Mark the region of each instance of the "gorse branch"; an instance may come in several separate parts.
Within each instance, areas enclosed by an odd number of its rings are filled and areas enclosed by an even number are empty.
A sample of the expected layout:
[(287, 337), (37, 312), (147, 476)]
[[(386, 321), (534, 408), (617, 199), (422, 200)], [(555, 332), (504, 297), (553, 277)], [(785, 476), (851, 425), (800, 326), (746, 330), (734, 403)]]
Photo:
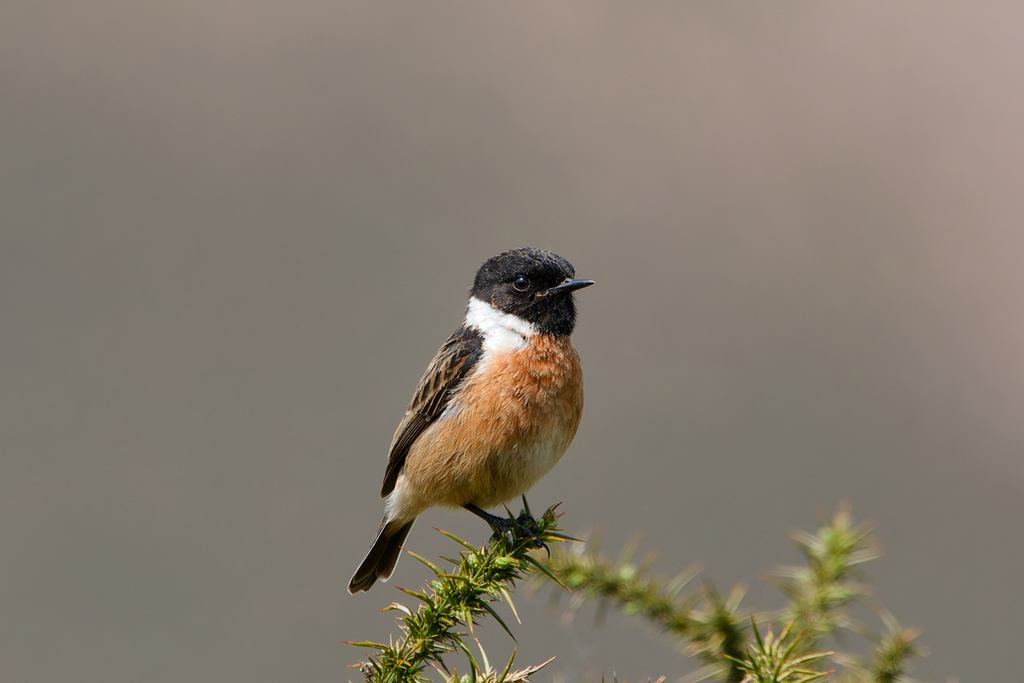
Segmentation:
[[(719, 675), (727, 681), (740, 681), (744, 673), (732, 662), (744, 655), (747, 616), (739, 612), (739, 605), (745, 591), (740, 586), (724, 599), (709, 582), (687, 595), (682, 592), (699, 572), (692, 568), (671, 578), (649, 576), (648, 571), (655, 558), (655, 554), (649, 554), (638, 564), (634, 562), (636, 543), (629, 546), (615, 562), (600, 555), (595, 548), (589, 551), (583, 544), (574, 546), (571, 550), (553, 555), (547, 565), (574, 593), (572, 604), (576, 608), (588, 599), (619, 606), (625, 614), (642, 616), (687, 643), (688, 652), (701, 656), (708, 667), (706, 673)], [(734, 659), (723, 660), (721, 654), (728, 655)]]
[[(688, 653), (702, 658), (704, 664), (692, 677), (693, 681), (711, 678), (733, 682), (813, 681), (832, 673), (820, 668), (826, 657), (841, 667), (840, 680), (885, 683), (908, 683), (907, 668), (910, 659), (923, 653), (915, 647), (918, 631), (901, 629), (888, 614), (881, 615), (888, 631), (882, 636), (872, 636), (868, 628), (850, 618), (848, 607), (871, 593), (861, 574), (861, 565), (882, 555), (870, 525), (854, 525), (848, 507), (843, 507), (814, 534), (795, 532), (791, 537), (805, 557), (806, 565), (778, 569), (776, 583), (790, 601), (781, 611), (756, 613), (740, 607), (746, 589), (740, 585), (724, 598), (708, 583), (684, 594), (697, 572), (691, 569), (671, 579), (649, 575), (653, 554), (635, 563), (635, 542), (615, 562), (581, 546), (553, 555), (547, 567), (575, 592), (569, 607), (576, 609), (587, 601), (597, 601), (601, 610), (610, 605), (619, 607), (625, 614), (642, 616), (680, 641)], [(867, 636), (875, 645), (870, 659), (818, 651), (823, 639), (835, 635), (839, 629)], [(777, 639), (770, 626), (762, 639), (756, 624), (773, 621), (786, 625)]]
[[(740, 606), (746, 590), (741, 586), (723, 596), (708, 582), (691, 587), (698, 571), (691, 569), (670, 578), (649, 575), (655, 555), (635, 561), (637, 543), (630, 544), (617, 560), (608, 560), (597, 551), (597, 544), (574, 544), (570, 549), (552, 554), (544, 565), (528, 553), (540, 543), (571, 540), (559, 532), (553, 507), (535, 522), (527, 509), (509, 534), (495, 536), (480, 549), (446, 533), (464, 548), (449, 572), (414, 554), (437, 577), (422, 592), (403, 591), (421, 603), (415, 610), (395, 602), (387, 608), (401, 613), (401, 637), (393, 644), (351, 643), (376, 650), (359, 668), (368, 683), (424, 682), (427, 667), (433, 667), (447, 681), (497, 683), (525, 680), (547, 663), (513, 672), (511, 659), (502, 671), (492, 669), (482, 648), (480, 663), (465, 642), (478, 620), (491, 616), (512, 636), (511, 630), (494, 609), (492, 603), (505, 602), (516, 612), (510, 596), (516, 582), (532, 575), (541, 582), (540, 574), (561, 584), (554, 594), (559, 597), (567, 587), (571, 593), (570, 609), (577, 609), (588, 601), (597, 602), (601, 611), (614, 606), (627, 614), (644, 617), (676, 639), (702, 665), (688, 680), (716, 679), (733, 683), (809, 683), (827, 678), (838, 683), (914, 683), (907, 675), (909, 660), (923, 653), (917, 646), (918, 631), (901, 628), (887, 612), (880, 612), (885, 631), (879, 636), (850, 616), (848, 608), (871, 592), (861, 572), (861, 565), (881, 555), (869, 525), (854, 525), (848, 508), (843, 507), (814, 534), (798, 532), (791, 537), (806, 559), (804, 565), (778, 569), (776, 582), (789, 601), (780, 611), (756, 613)], [(874, 644), (868, 657), (821, 651), (821, 642), (842, 630), (866, 637)], [(469, 673), (461, 677), (445, 663), (445, 656), (457, 653), (468, 657)], [(777, 637), (771, 623), (784, 625)]]
[(812, 647), (823, 638), (835, 632), (837, 628), (851, 629), (855, 627), (846, 610), (847, 606), (869, 594), (869, 587), (859, 579), (860, 565), (881, 556), (880, 546), (871, 534), (872, 525), (864, 524), (853, 526), (849, 508), (844, 506), (815, 534), (798, 531), (791, 534), (792, 540), (805, 557), (806, 565), (779, 568), (776, 572), (776, 583), (789, 599), (789, 603), (779, 616), (782, 621), (795, 623), (797, 631), (803, 634), (808, 647)]
[(446, 654), (461, 653), (469, 659), (469, 680), (499, 683), (525, 680), (546, 663), (518, 671), (512, 671), (512, 659), (502, 671), (492, 670), (484, 654), (482, 666), (465, 641), (467, 628), (472, 635), (474, 622), (488, 616), (494, 619), (512, 636), (510, 629), (494, 609), (492, 603), (504, 601), (515, 611), (510, 595), (515, 583), (537, 569), (548, 571), (528, 553), (542, 544), (566, 539), (557, 531), (557, 516), (553, 506), (535, 521), (526, 509), (509, 534), (495, 535), (484, 547), (478, 548), (446, 532), (441, 532), (465, 548), (456, 559), (447, 560), (455, 567), (450, 572), (417, 555), (409, 553), (432, 571), (436, 578), (429, 587), (421, 591), (401, 590), (421, 602), (415, 611), (403, 604), (393, 603), (386, 609), (400, 612), (402, 637), (391, 645), (369, 642), (351, 642), (347, 644), (375, 649), (376, 653), (358, 666), (367, 683), (407, 683), (429, 681), (422, 673), (431, 665), (448, 680), (458, 680), (458, 674), (445, 663)]
[(746, 657), (741, 659), (726, 655), (722, 655), (738, 667), (745, 675), (745, 679), (759, 683), (811, 683), (829, 675), (830, 671), (820, 671), (812, 668), (817, 661), (832, 654), (831, 652), (817, 652), (800, 655), (802, 636), (790, 638), (795, 622), (786, 627), (776, 639), (769, 625), (766, 635), (762, 638), (756, 624), (752, 618), (752, 628), (756, 643), (746, 647)]

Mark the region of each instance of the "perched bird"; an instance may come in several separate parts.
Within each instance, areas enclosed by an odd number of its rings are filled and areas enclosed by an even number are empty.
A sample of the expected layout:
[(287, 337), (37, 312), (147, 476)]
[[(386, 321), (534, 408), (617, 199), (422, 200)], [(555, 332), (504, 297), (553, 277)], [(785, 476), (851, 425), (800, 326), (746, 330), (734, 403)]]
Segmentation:
[(348, 584), (349, 593), (369, 590), (377, 580), (387, 581), (396, 566), (402, 546), (417, 516), (431, 507), (466, 508), (494, 525), (500, 519), (483, 510), (506, 503), (527, 491), (558, 462), (576, 433), (583, 409), (582, 373), (579, 358), (569, 339), (577, 317), (572, 293), (595, 282), (576, 278), (574, 268), (564, 258), (544, 250), (523, 248), (504, 252), (486, 261), (476, 274), (463, 324), (443, 345), (427, 369), (393, 438), (381, 493), (385, 501), (385, 514), (375, 541)]

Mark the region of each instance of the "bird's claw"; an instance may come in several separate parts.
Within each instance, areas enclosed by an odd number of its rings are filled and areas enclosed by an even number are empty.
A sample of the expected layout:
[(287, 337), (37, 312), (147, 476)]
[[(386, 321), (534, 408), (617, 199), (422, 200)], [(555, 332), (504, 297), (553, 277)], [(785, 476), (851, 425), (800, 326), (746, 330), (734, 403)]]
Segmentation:
[(535, 548), (543, 548), (550, 557), (550, 551), (547, 545), (534, 530), (536, 520), (527, 513), (523, 513), (517, 518), (510, 518), (497, 517), (489, 522), (494, 532), (492, 539), (497, 540), (503, 538), (514, 544), (518, 539), (523, 538), (529, 539)]

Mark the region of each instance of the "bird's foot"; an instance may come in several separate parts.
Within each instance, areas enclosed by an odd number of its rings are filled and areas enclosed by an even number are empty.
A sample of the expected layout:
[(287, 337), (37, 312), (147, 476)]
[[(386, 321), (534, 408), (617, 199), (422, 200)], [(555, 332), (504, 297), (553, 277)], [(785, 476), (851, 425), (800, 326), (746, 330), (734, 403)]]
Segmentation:
[(543, 548), (550, 555), (548, 547), (535, 530), (537, 522), (528, 512), (522, 513), (518, 518), (512, 517), (502, 517), (491, 514), (471, 504), (467, 504), (463, 507), (485, 520), (494, 532), (492, 540), (504, 539), (513, 544), (522, 539), (528, 540), (535, 548)]

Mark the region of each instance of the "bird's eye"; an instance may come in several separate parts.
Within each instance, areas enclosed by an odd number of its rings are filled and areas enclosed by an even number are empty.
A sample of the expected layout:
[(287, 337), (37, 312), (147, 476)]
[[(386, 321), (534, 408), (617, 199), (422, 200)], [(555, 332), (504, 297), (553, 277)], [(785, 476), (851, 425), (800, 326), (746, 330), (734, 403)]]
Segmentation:
[(515, 289), (520, 292), (526, 291), (529, 287), (530, 283), (528, 279), (524, 277), (520, 276), (515, 279), (512, 284)]

